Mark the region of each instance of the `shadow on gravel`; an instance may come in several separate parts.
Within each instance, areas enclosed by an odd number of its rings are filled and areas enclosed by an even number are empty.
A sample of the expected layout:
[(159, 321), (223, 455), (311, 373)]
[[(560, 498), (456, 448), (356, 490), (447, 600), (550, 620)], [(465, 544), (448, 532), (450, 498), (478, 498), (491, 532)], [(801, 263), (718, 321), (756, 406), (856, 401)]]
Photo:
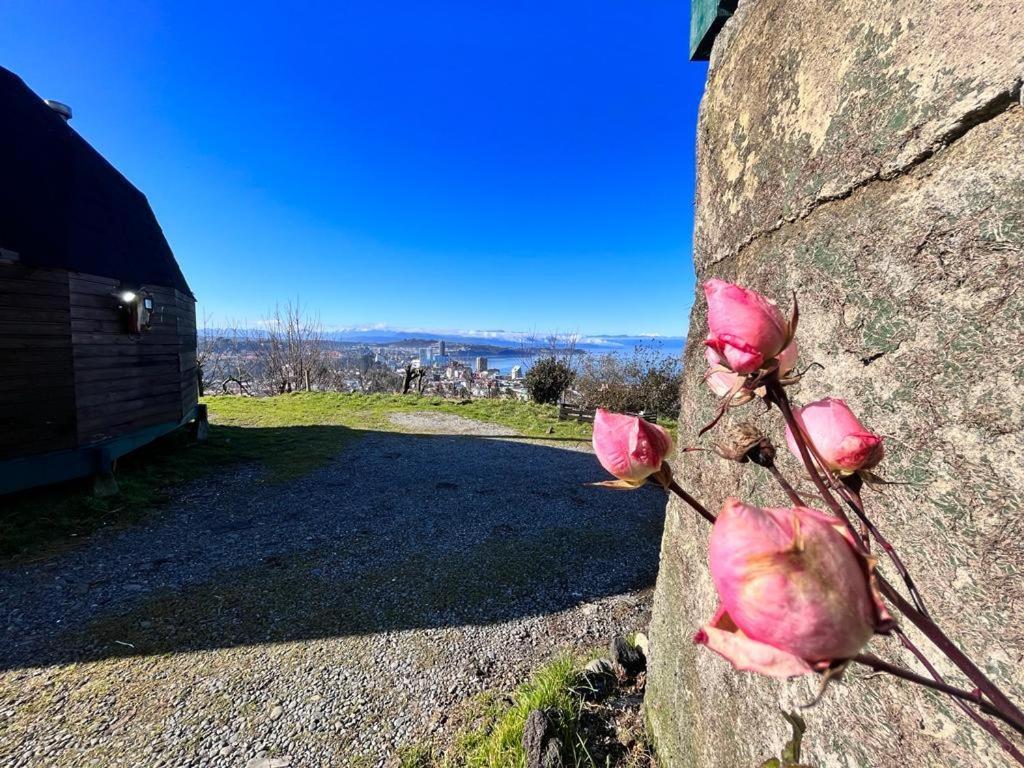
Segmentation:
[[(184, 492), (164, 513), (146, 525), (101, 538), (54, 561), (0, 573), (4, 613), (14, 617), (0, 647), (0, 665), (4, 668), (365, 634), (407, 629), (487, 624), (567, 609), (583, 602), (654, 585), (665, 504), (665, 493), (652, 487), (629, 493), (587, 486), (606, 475), (592, 454), (551, 445), (462, 436), (430, 436), (367, 432), (325, 468), (283, 485), (262, 484), (255, 473), (220, 478)], [(54, 632), (54, 617), (61, 617), (62, 632)]]

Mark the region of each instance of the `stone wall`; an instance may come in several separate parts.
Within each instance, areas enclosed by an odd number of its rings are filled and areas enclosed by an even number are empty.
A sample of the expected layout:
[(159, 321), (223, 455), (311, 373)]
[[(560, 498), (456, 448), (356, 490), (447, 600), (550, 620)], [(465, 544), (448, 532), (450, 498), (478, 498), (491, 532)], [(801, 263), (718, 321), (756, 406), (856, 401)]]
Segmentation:
[[(1016, 0), (830, 0), (752, 0), (742, 3), (715, 43), (699, 125), (695, 261), (698, 278), (720, 277), (758, 289), (788, 308), (790, 291), (799, 292), (801, 367), (818, 362), (790, 394), (798, 404), (832, 394), (845, 398), (868, 426), (886, 436), (887, 457), (879, 471), (900, 484), (865, 493), (868, 506), (907, 560), (940, 624), (1018, 700), (1024, 701), (1024, 248), (1024, 108), (1020, 105), (1024, 60), (1024, 4)], [(753, 767), (779, 751), (790, 731), (779, 711), (814, 698), (816, 682), (804, 680), (783, 684), (734, 671), (716, 655), (691, 643), (694, 631), (716, 608), (706, 564), (707, 527), (682, 504), (669, 504), (651, 633), (652, 655), (647, 704), (651, 729), (665, 766)], [(806, 711), (805, 762), (817, 766), (1006, 766), (1009, 759), (948, 701), (859, 671), (831, 688), (819, 705)], [(672, 462), (682, 483), (715, 508), (728, 495), (781, 506), (786, 500), (757, 467), (733, 465), (711, 454), (691, 453)], [(702, 295), (698, 295), (690, 320), (679, 442), (710, 445), (714, 433), (698, 441), (696, 431), (712, 418), (716, 401), (701, 383), (706, 317)], [(781, 443), (780, 417), (749, 404), (729, 418), (755, 420)], [(890, 639), (877, 638), (871, 648), (881, 655), (913, 665)], [(792, 478), (801, 474), (783, 447), (782, 466)]]

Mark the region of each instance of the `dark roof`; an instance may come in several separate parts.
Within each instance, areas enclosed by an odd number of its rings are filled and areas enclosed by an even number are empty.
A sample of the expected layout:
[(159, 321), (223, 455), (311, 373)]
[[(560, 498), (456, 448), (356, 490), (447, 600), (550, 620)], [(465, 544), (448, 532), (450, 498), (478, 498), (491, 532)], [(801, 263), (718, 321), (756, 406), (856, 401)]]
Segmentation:
[(0, 247), (18, 253), (22, 265), (52, 267), (122, 280), (127, 284), (171, 287), (192, 294), (145, 196), (113, 167), (15, 75), (0, 66), (0, 234)]

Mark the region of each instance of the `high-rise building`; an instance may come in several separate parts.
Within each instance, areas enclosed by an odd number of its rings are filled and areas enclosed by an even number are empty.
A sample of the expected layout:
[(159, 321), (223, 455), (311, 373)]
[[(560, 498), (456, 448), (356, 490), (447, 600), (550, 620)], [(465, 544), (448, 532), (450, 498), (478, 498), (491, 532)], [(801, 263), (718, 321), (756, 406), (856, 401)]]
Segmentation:
[(511, 368), (511, 379), (516, 380), (522, 378), (522, 365), (516, 365)]
[(438, 351), (440, 356), (446, 356), (446, 345), (444, 340), (440, 340), (438, 343)]
[(488, 365), (488, 358), (481, 356), (477, 356), (475, 363), (475, 368), (476, 372), (481, 373), (487, 370)]

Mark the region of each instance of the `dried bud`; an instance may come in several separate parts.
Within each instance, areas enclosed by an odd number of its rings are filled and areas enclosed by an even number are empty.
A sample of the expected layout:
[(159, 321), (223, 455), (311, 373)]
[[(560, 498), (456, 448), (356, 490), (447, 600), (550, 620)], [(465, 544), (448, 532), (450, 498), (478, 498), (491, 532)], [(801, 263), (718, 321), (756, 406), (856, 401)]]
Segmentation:
[(762, 465), (766, 462), (770, 463), (774, 459), (775, 451), (770, 441), (752, 424), (745, 422), (726, 429), (723, 433), (722, 439), (715, 445), (714, 449), (716, 453), (726, 459), (743, 463), (750, 460)]

